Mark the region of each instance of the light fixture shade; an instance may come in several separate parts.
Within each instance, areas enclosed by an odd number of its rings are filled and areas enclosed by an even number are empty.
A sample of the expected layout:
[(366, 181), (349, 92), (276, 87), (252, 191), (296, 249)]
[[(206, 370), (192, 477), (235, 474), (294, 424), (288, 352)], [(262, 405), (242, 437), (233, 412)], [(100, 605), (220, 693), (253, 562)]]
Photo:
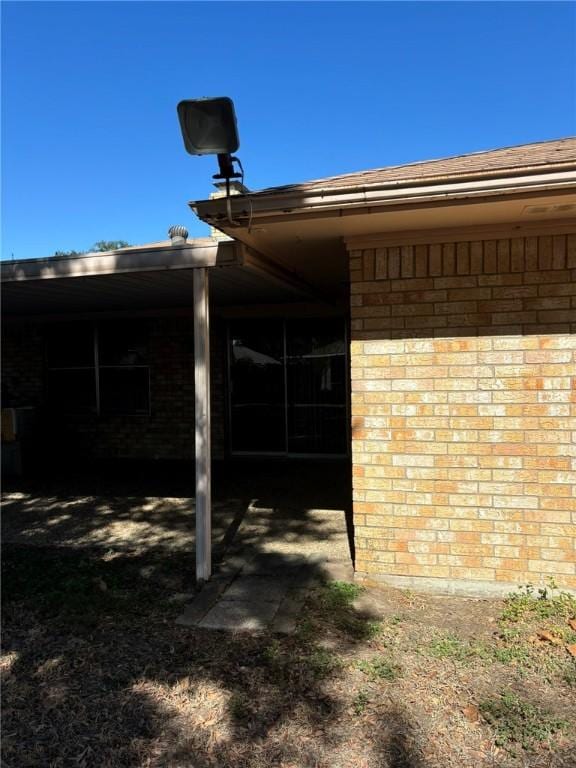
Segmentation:
[(237, 151), (239, 144), (236, 119), (233, 102), (229, 97), (217, 97), (182, 101), (178, 104), (177, 109), (186, 151), (194, 155), (217, 154), (227, 154)]

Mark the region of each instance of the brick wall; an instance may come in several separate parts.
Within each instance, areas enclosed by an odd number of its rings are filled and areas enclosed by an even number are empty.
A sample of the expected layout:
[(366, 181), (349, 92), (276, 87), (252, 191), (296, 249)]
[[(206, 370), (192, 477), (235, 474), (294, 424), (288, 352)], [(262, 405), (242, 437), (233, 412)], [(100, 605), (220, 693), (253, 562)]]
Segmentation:
[(576, 235), (549, 235), (468, 241), (402, 242), (350, 252), (352, 340), (351, 344), (354, 500), (356, 567), (360, 575), (401, 584), (464, 592), (507, 591), (513, 583), (539, 582), (551, 575), (559, 585), (576, 589)]
[[(2, 393), (4, 405), (33, 405), (38, 408), (41, 437), (55, 451), (98, 458), (162, 459), (192, 459), (194, 455), (194, 370), (192, 318), (184, 317), (143, 319), (150, 327), (150, 373), (151, 415), (62, 415), (53, 413), (45, 401), (44, 372), (44, 326), (40, 324), (5, 323), (3, 329), (2, 368)], [(212, 359), (212, 426), (213, 456), (220, 459), (224, 454), (225, 410), (224, 380), (225, 376), (225, 337), (223, 328), (216, 321), (212, 325), (211, 353)]]
[(12, 324), (2, 323), (2, 363), (1, 367), (2, 401), (3, 405), (12, 407), (36, 405), (42, 401), (43, 393), (43, 372), (44, 350), (43, 336), (40, 329), (37, 325), (26, 323)]

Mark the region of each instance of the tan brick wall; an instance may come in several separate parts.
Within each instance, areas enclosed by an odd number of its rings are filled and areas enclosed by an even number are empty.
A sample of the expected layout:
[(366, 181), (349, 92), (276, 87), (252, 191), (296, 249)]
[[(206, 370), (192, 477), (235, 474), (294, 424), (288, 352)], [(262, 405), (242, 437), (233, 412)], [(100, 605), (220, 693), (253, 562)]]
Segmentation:
[(352, 339), (351, 343), (354, 501), (356, 568), (360, 575), (384, 578), (394, 582), (461, 591), (498, 591), (510, 584), (537, 583), (549, 576), (565, 587), (576, 588), (576, 235), (548, 235), (476, 241), (393, 245), (350, 252)]

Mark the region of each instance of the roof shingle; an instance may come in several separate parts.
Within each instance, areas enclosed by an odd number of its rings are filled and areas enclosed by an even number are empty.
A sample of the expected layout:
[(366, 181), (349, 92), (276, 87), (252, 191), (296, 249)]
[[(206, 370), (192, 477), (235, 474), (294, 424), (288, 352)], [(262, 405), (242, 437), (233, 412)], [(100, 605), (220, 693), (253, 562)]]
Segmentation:
[(537, 169), (542, 172), (549, 168), (560, 166), (576, 167), (576, 136), (559, 139), (522, 145), (438, 159), (393, 166), (334, 176), (302, 183), (264, 189), (252, 194), (261, 195), (269, 195), (293, 192), (317, 192), (321, 191), (375, 186), (401, 182), (450, 179), (478, 175), (492, 175), (497, 172), (509, 173), (520, 172), (524, 169)]

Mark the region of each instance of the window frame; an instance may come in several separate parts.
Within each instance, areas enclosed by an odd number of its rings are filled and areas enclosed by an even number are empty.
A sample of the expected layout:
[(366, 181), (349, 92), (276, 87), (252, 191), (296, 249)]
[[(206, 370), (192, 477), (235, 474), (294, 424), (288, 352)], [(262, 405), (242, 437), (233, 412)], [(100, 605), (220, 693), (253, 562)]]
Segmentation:
[[(74, 366), (50, 365), (47, 353), (46, 356), (46, 369), (48, 373), (52, 371), (92, 371), (94, 383), (94, 400), (93, 407), (86, 411), (63, 411), (72, 415), (94, 414), (97, 418), (119, 416), (151, 417), (151, 363), (132, 365), (128, 364), (100, 365), (100, 326), (98, 322), (90, 323), (92, 340), (92, 365)], [(101, 373), (103, 369), (112, 370), (127, 370), (142, 369), (147, 371), (145, 392), (147, 405), (146, 410), (132, 411), (108, 411), (102, 409), (101, 384)]]

